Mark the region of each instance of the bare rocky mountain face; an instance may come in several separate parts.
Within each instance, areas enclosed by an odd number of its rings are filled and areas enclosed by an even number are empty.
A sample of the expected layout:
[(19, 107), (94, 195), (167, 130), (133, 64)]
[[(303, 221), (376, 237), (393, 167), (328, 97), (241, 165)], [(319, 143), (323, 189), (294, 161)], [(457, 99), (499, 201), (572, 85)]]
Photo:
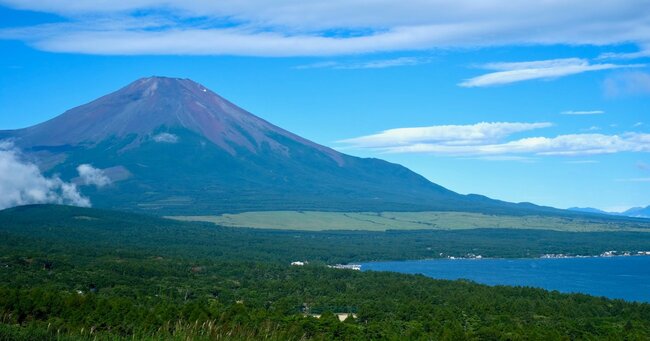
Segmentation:
[(87, 104), (75, 108), (47, 122), (14, 132), (20, 139), (20, 144), (26, 147), (95, 144), (110, 138), (124, 138), (133, 134), (137, 136), (132, 147), (152, 137), (154, 132), (161, 128), (183, 128), (200, 135), (232, 155), (236, 155), (236, 149), (240, 147), (254, 153), (264, 146), (279, 153), (287, 154), (288, 148), (269, 136), (277, 135), (316, 149), (334, 159), (338, 162), (342, 162), (341, 155), (330, 149), (301, 138), (241, 109), (203, 86), (190, 80), (159, 77), (151, 77), (138, 80), (119, 90)]
[(46, 122), (23, 129), (0, 132), (0, 139), (10, 139), (47, 174), (56, 174), (66, 181), (75, 181), (79, 164), (89, 164), (101, 170), (111, 181), (110, 185), (99, 188), (87, 186), (81, 188), (97, 207), (144, 210), (159, 214), (209, 214), (257, 210), (409, 211), (434, 210), (519, 214), (543, 213), (556, 214), (578, 214), (527, 204), (515, 204), (494, 200), (478, 195), (461, 195), (433, 183), (402, 166), (377, 159), (367, 159), (350, 156), (310, 141), (276, 126), (240, 108), (201, 85), (187, 79), (152, 77), (138, 80), (115, 92), (70, 110)]

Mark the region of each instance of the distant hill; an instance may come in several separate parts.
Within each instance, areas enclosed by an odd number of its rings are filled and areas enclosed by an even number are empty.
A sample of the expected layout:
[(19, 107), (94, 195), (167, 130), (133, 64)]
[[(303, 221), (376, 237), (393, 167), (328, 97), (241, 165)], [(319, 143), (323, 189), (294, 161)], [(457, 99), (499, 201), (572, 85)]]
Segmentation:
[(315, 143), (276, 126), (240, 108), (201, 85), (187, 79), (152, 77), (138, 80), (117, 91), (66, 112), (46, 122), (23, 129), (0, 132), (0, 139), (9, 138), (49, 175), (58, 174), (63, 180), (79, 182), (77, 168), (80, 164), (89, 164), (102, 170), (112, 183), (104, 188), (82, 187), (83, 194), (89, 196), (95, 207), (150, 211), (156, 214), (185, 215), (268, 210), (381, 211), (464, 211), (497, 214), (539, 214), (572, 215), (576, 213), (526, 203), (516, 204), (495, 200), (479, 195), (461, 195), (434, 183), (402, 166), (378, 159), (353, 157)]
[(613, 215), (618, 215), (615, 213), (607, 212), (599, 209), (588, 207), (580, 208), (582, 207), (570, 207), (572, 208), (568, 208), (568, 210), (572, 211), (588, 213), (600, 214)]
[(590, 207), (584, 208), (574, 207), (567, 209), (569, 210), (579, 212), (590, 213), (603, 214), (617, 216), (621, 216), (639, 218), (650, 218), (650, 206), (645, 207), (638, 207), (632, 208), (623, 212), (608, 212), (601, 210), (593, 208), (588, 208)]
[(650, 206), (645, 206), (647, 207), (638, 207), (632, 208), (622, 213), (622, 215), (633, 217), (642, 218), (650, 218)]

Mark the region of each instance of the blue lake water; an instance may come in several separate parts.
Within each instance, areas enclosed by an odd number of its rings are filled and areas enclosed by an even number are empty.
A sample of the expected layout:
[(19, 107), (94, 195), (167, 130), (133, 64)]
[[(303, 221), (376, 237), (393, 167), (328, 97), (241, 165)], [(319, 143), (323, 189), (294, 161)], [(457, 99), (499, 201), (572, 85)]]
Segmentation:
[(598, 296), (624, 299), (630, 301), (650, 302), (650, 256), (633, 256), (631, 257), (603, 257), (540, 259), (459, 259), (451, 260), (447, 259), (404, 261), (372, 262), (362, 264), (362, 271), (388, 271), (412, 274), (419, 274), (438, 279), (468, 279), (479, 283), (491, 285), (529, 286), (564, 292), (583, 293)]

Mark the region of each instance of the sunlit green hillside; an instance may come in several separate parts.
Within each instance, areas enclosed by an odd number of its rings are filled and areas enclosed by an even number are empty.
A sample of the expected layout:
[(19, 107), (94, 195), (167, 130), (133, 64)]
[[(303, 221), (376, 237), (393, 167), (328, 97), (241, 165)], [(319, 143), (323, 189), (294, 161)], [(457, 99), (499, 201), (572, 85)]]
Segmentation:
[(264, 212), (248, 212), (237, 214), (227, 214), (212, 216), (176, 216), (170, 217), (177, 220), (210, 222), (224, 226), (316, 231), (329, 230), (362, 230), (375, 231), (398, 230), (448, 230), (486, 228), (535, 229), (573, 232), (622, 231), (650, 232), (650, 221), (642, 219), (614, 219), (577, 217), (539, 216), (535, 215), (525, 216), (490, 215), (477, 213), (461, 212), (324, 212), (314, 211), (266, 211)]

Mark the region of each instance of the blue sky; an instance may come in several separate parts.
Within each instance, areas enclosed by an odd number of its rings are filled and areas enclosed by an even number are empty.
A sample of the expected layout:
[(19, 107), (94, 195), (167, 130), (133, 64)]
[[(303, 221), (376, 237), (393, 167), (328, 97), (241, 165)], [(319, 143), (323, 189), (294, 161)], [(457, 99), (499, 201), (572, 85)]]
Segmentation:
[(155, 75), (194, 79), (251, 112), (297, 134), (352, 155), (381, 158), (406, 165), (435, 182), (461, 193), (478, 193), (509, 201), (526, 201), (559, 207), (588, 206), (615, 211), (650, 203), (650, 1), (608, 1), (596, 6), (590, 1), (550, 1), (539, 4), (518, 5), (505, 1), (457, 1), (450, 4), (440, 1), (403, 1), (398, 7), (392, 1), (277, 1), (272, 8), (257, 0), (212, 2), (148, 1), (0, 1), (0, 129), (15, 129), (38, 123), (123, 86), (140, 77)]

